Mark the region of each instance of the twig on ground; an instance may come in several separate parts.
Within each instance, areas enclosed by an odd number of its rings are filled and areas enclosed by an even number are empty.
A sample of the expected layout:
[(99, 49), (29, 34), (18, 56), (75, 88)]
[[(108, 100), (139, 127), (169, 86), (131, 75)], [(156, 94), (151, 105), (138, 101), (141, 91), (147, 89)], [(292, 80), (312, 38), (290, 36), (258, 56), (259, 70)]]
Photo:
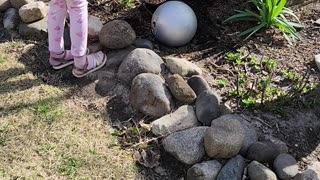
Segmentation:
[(272, 126), (265, 122), (265, 121), (258, 117), (253, 117), (253, 119), (255, 119), (262, 123), (270, 128), (272, 128)]
[(161, 136), (149, 139), (145, 141), (134, 144), (127, 144), (126, 146), (133, 148), (135, 148), (143, 144), (147, 144), (153, 141), (157, 141), (159, 139), (163, 138), (164, 136), (165, 135)]

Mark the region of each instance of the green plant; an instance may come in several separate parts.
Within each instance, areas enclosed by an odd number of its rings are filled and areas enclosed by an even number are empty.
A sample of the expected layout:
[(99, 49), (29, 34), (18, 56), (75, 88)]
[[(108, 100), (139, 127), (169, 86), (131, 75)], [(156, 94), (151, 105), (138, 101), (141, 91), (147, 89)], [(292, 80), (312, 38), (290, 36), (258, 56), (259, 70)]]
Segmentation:
[(277, 66), (278, 65), (278, 61), (277, 60), (269, 59), (264, 59), (263, 62), (265, 64), (266, 68), (266, 70), (270, 71), (268, 72), (273, 72)]
[(256, 107), (257, 103), (254, 97), (250, 96), (244, 99), (242, 99), (242, 101), (243, 105), (247, 108), (252, 108)]
[(259, 62), (256, 57), (252, 56), (250, 58), (250, 65), (253, 66), (256, 71), (260, 71), (261, 69), (260, 63)]
[(56, 108), (56, 106), (49, 103), (42, 102), (38, 104), (34, 106), (34, 107), (30, 109), (33, 110), (35, 114), (36, 115), (43, 121), (49, 124), (52, 124), (54, 121), (63, 116), (63, 111), (61, 110)]
[(133, 4), (132, 0), (119, 0), (119, 6), (122, 8), (126, 9), (130, 9), (135, 7), (134, 2)]
[(244, 55), (244, 51), (240, 49), (238, 49), (236, 53), (231, 53), (231, 52), (226, 54), (226, 59), (228, 60), (236, 63), (236, 65), (240, 66), (244, 64), (244, 61), (243, 63), (242, 59)]
[(5, 126), (0, 126), (0, 146), (4, 146), (7, 145), (7, 141), (8, 141), (10, 136), (9, 135), (9, 130), (8, 125), (3, 125)]
[(223, 79), (219, 79), (221, 80), (218, 80), (218, 85), (222, 87), (226, 87), (227, 85), (227, 80)]
[[(301, 28), (304, 26), (300, 22), (299, 18), (293, 13), (293, 11), (285, 7), (287, 0), (250, 0), (254, 4), (258, 11), (258, 13), (248, 10), (240, 11), (242, 10), (236, 10), (237, 14), (232, 16), (228, 18), (225, 22), (249, 21), (259, 22), (257, 23), (259, 24), (240, 33), (239, 36), (246, 36), (245, 40), (247, 39), (260, 30), (272, 26), (276, 27), (282, 31), (285, 38), (291, 44), (291, 40), (300, 40), (300, 38), (297, 34), (296, 28)], [(289, 22), (285, 16), (285, 15), (289, 15), (295, 18), (296, 22)]]
[(67, 158), (66, 160), (65, 158), (63, 165), (59, 168), (58, 172), (65, 176), (68, 176), (75, 175), (80, 167), (82, 166), (82, 163), (78, 160), (74, 158)]

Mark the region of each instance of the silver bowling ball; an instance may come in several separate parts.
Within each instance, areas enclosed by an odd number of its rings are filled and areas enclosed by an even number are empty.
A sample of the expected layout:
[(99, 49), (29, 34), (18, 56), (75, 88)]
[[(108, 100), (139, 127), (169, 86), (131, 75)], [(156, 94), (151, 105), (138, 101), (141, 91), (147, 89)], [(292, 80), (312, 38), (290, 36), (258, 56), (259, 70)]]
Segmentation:
[(169, 46), (181, 46), (186, 44), (191, 41), (195, 34), (197, 29), (197, 19), (195, 14), (193, 10), (186, 4), (182, 2), (178, 1), (169, 1), (159, 6), (153, 15), (152, 20), (152, 31), (156, 38), (161, 42)]

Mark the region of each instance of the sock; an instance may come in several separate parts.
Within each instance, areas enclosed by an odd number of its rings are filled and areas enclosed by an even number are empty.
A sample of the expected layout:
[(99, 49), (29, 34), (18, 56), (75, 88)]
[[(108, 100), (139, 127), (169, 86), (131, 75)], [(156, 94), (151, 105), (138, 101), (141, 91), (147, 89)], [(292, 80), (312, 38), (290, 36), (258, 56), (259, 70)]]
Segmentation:
[(86, 63), (86, 54), (85, 56), (75, 57), (74, 58), (74, 63), (75, 67), (80, 68), (78, 69), (83, 69)]
[(63, 52), (50, 52), (50, 56), (54, 58), (63, 58), (64, 54), (65, 51), (61, 51)]

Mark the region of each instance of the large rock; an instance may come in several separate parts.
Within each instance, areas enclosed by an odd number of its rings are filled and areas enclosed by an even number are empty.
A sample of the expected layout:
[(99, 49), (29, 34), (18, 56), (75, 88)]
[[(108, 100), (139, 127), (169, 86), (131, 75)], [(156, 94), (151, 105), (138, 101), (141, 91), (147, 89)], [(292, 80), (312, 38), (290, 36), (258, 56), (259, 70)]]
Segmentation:
[(135, 41), (136, 37), (135, 31), (133, 29), (128, 23), (122, 20), (114, 20), (104, 25), (100, 32), (99, 37), (100, 43), (104, 46), (111, 49), (120, 49), (129, 46)]
[(249, 122), (244, 119), (239, 115), (229, 115), (227, 116), (232, 116), (240, 121), (245, 131), (245, 138), (243, 144), (239, 153), (244, 156), (246, 156), (247, 152), (251, 145), (258, 141), (258, 137), (257, 133), (255, 129)]
[(219, 117), (219, 97), (215, 94), (210, 91), (203, 91), (198, 97), (195, 104), (196, 106), (196, 112), (198, 120), (204, 125), (210, 125), (212, 121), (218, 117)]
[(240, 155), (236, 155), (238, 156), (234, 157), (227, 162), (221, 170), (218, 175), (217, 180), (240, 180), (242, 179), (243, 171), (244, 173), (245, 163), (244, 158)]
[(19, 32), (21, 35), (42, 38), (47, 36), (47, 17), (39, 21), (29, 24), (20, 24), (19, 27)]
[(143, 73), (134, 78), (131, 89), (130, 96), (130, 102), (133, 107), (138, 110), (145, 114), (155, 117), (161, 117), (167, 114), (171, 111), (172, 98), (170, 93), (166, 86), (164, 80), (160, 76), (153, 74), (147, 73)]
[(279, 152), (282, 154), (288, 153), (288, 148), (285, 142), (282, 141), (272, 136), (268, 135), (263, 135), (260, 137), (262, 141), (268, 141), (272, 142), (275, 146), (277, 149), (278, 147)]
[(152, 132), (156, 135), (164, 135), (173, 133), (182, 130), (198, 126), (198, 122), (194, 110), (192, 106), (184, 105), (186, 106), (182, 106), (172, 113), (162, 117), (152, 122)]
[(211, 88), (210, 87), (206, 80), (201, 76), (199, 75), (195, 75), (191, 77), (188, 81), (188, 83), (192, 89), (193, 89), (196, 94), (197, 95), (201, 94), (203, 92), (208, 90), (209, 92)]
[(274, 161), (274, 160), (280, 153), (279, 149), (273, 143), (269, 141), (260, 141), (251, 145), (247, 153), (247, 159), (257, 161), (261, 163), (269, 163)]
[(162, 69), (161, 67), (164, 63), (160, 56), (159, 56), (154, 52), (152, 50), (140, 48), (136, 48), (132, 52), (128, 54), (121, 64), (118, 70), (118, 76), (120, 80), (129, 84), (135, 76), (136, 76), (142, 73), (151, 73), (158, 74), (160, 73)]
[(202, 70), (196, 65), (184, 59), (172, 57), (166, 57), (166, 65), (169, 69), (172, 74), (178, 74), (182, 76), (189, 76), (196, 75), (200, 75), (202, 74)]
[[(107, 67), (118, 68), (126, 57), (127, 57), (127, 55), (131, 53), (135, 48), (131, 46), (128, 47), (123, 49), (115, 50), (113, 50), (107, 51), (107, 55), (108, 59), (106, 63), (106, 65)], [(129, 81), (128, 82), (129, 84)]]
[(301, 173), (299, 173), (299, 174), (295, 176), (294, 180), (320, 180), (320, 162), (316, 161), (314, 162), (313, 162), (309, 165), (308, 165), (306, 170)]
[(100, 43), (99, 42), (95, 42), (93, 43), (89, 43), (87, 47), (88, 48), (90, 53), (97, 53), (97, 52), (102, 50), (102, 47)]
[(288, 154), (281, 154), (277, 156), (273, 164), (273, 166), (277, 175), (280, 179), (287, 180), (294, 178), (298, 173), (298, 167), (297, 162), (294, 157)]
[(210, 160), (212, 161), (207, 161), (202, 163), (196, 164), (189, 169), (187, 173), (187, 180), (215, 180), (222, 166), (219, 162), (215, 160)]
[(99, 39), (99, 34), (103, 26), (103, 24), (99, 18), (91, 15), (89, 15), (88, 18), (88, 38), (91, 42), (95, 41)]
[(152, 50), (154, 49), (154, 45), (153, 44), (150, 40), (146, 39), (138, 38), (140, 39), (136, 39), (134, 42), (134, 46), (137, 48), (144, 48)]
[(195, 127), (193, 128), (177, 132), (170, 135), (163, 140), (163, 146), (165, 150), (177, 159), (183, 163), (192, 165), (196, 163), (200, 162), (204, 159), (205, 155), (205, 152), (203, 139), (205, 132), (208, 128), (209, 127)]
[(19, 8), (26, 4), (28, 4), (34, 2), (34, 0), (10, 0), (11, 5), (15, 8), (17, 9), (21, 9)]
[(233, 112), (233, 110), (227, 105), (223, 103), (219, 105), (219, 116), (230, 114), (234, 113)]
[(11, 7), (11, 4), (9, 0), (0, 0), (0, 12), (4, 12), (5, 11)]
[(33, 2), (22, 6), (19, 10), (19, 14), (23, 22), (28, 23), (30, 23), (39, 20), (43, 19), (46, 15), (47, 16), (48, 11), (48, 7), (47, 6), (44, 2), (40, 1), (36, 1), (38, 2)]
[(5, 13), (3, 19), (3, 25), (5, 29), (9, 30), (13, 30), (18, 26), (20, 19), (18, 12), (15, 8), (9, 8)]
[(192, 89), (184, 80), (180, 75), (176, 74), (168, 77), (167, 80), (168, 86), (171, 92), (176, 99), (184, 103), (189, 104), (193, 103), (197, 97), (195, 93)]
[(205, 149), (208, 156), (214, 158), (230, 158), (236, 155), (237, 155), (241, 148), (245, 137), (245, 132), (241, 124), (238, 120), (225, 118), (223, 116), (213, 121), (211, 126), (206, 132), (204, 139), (205, 145)]
[(248, 173), (250, 180), (277, 180), (277, 177), (274, 172), (273, 172), (269, 169), (263, 165), (256, 161), (254, 161), (250, 163), (248, 167)]

